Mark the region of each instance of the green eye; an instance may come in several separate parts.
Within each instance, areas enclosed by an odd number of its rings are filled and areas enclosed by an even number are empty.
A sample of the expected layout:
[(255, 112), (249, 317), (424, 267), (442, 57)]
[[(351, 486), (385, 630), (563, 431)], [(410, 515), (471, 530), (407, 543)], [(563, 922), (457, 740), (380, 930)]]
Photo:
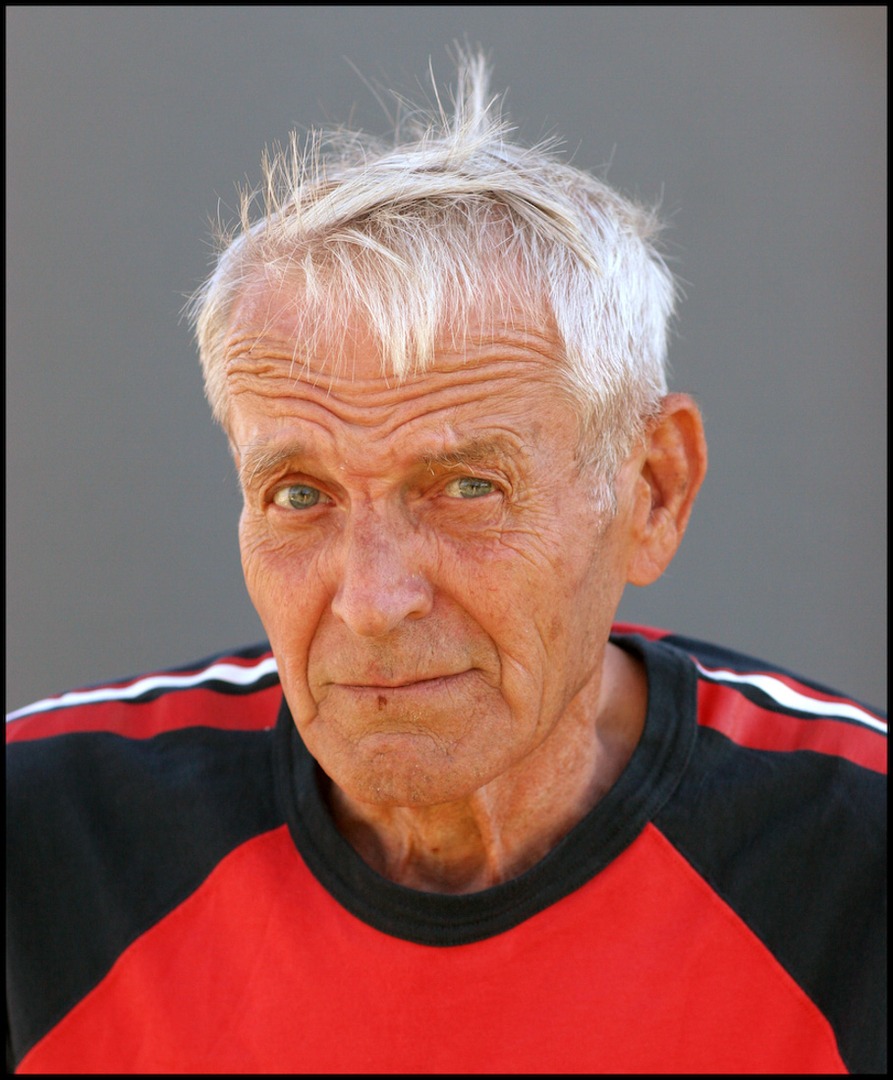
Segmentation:
[(490, 494), (496, 490), (493, 482), (475, 477), (460, 477), (449, 482), (444, 489), (445, 493), (451, 497), (466, 499), (476, 498)]
[(288, 509), (305, 509), (315, 507), (320, 501), (322, 494), (319, 490), (309, 485), (301, 484), (297, 484), (277, 490), (273, 497), (273, 501), (276, 505)]

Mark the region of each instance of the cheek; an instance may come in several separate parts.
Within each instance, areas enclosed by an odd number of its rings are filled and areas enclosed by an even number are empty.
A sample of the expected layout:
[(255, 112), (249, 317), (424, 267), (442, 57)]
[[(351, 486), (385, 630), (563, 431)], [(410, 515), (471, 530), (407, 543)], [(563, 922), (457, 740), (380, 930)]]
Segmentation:
[(287, 543), (272, 537), (266, 530), (256, 528), (253, 522), (243, 518), (240, 527), (240, 546), (243, 572), (247, 590), (277, 659), (280, 677), (293, 717), (302, 725), (311, 722), (318, 708), (308, 685), (308, 658), (313, 640), (329, 599), (320, 583), (321, 579), (315, 568), (317, 560), (297, 555)]
[(324, 600), (320, 575), (317, 571), (317, 559), (311, 551), (294, 551), (294, 545), (273, 535), (256, 520), (243, 514), (240, 524), (239, 535), (242, 569), (248, 593), (274, 646), (285, 644), (304, 629), (315, 625), (314, 610), (318, 609)]
[(545, 694), (561, 690), (566, 682), (575, 685), (590, 672), (600, 637), (607, 634), (620, 592), (612, 587), (612, 561), (601, 523), (580, 515), (581, 519), (561, 528), (542, 520), (537, 529), (505, 533), (501, 558), (490, 561), (487, 585), (478, 606), (505, 660), (506, 685), (533, 694), (538, 685)]
[(568, 608), (572, 606), (587, 577), (593, 562), (592, 541), (582, 542), (542, 521), (536, 528), (506, 530), (487, 560), (463, 559), (465, 575), (477, 575), (477, 589), (469, 590), (471, 596), (477, 591), (493, 608), (508, 627), (520, 630), (533, 626), (546, 643), (560, 638)]
[(497, 658), (498, 684), (513, 712), (519, 717), (540, 701), (548, 674), (553, 643), (560, 635), (561, 621), (555, 622), (552, 595), (556, 579), (541, 552), (534, 552), (522, 532), (505, 531), (497, 544), (485, 548), (459, 544), (446, 545), (440, 565), (439, 589), (447, 603), (460, 608), (478, 633), (487, 639)]

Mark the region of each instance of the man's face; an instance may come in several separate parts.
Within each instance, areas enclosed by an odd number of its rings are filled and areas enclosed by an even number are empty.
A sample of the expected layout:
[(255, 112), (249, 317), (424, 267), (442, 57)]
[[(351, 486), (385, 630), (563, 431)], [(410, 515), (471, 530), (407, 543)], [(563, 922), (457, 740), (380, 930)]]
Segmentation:
[(230, 433), (245, 495), (239, 539), (246, 583), (278, 661), (285, 696), (305, 744), (331, 778), (353, 798), (388, 805), (433, 805), (466, 796), (520, 765), (560, 728), (570, 705), (594, 707), (607, 633), (625, 581), (624, 508), (610, 521), (593, 507), (592, 480), (578, 470), (575, 453), (578, 429), (556, 366), (558, 341), (550, 329), (501, 325), (470, 335), (462, 348), (444, 348), (429, 371), (402, 381), (382, 376), (378, 352), (361, 326), (353, 326), (347, 360), (338, 370), (326, 355), (303, 356), (284, 292), (258, 287), (246, 293), (233, 314), (227, 343)]

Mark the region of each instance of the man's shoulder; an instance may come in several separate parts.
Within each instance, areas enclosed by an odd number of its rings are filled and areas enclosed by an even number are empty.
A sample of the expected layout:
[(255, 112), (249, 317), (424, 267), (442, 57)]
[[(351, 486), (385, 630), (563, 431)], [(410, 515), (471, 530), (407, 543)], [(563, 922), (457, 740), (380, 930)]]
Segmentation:
[(274, 794), (271, 730), (276, 726), (282, 696), (277, 673), (268, 645), (222, 652), (198, 662), (71, 691), (14, 712), (7, 723), (6, 802), (9, 866), (16, 866), (17, 886), (25, 900), (38, 889), (66, 895), (76, 881), (90, 882), (97, 866), (115, 867), (114, 877), (124, 882), (148, 873), (151, 860), (166, 868), (208, 866), (207, 858), (193, 858), (193, 847), (216, 856), (281, 821)]
[(284, 824), (276, 791), (273, 742), (282, 691), (268, 646), (223, 652), (206, 660), (69, 692), (17, 711), (8, 722), (6, 763), (8, 991), (18, 1059), (100, 986), (109, 994), (108, 974), (131, 947), (138, 948), (172, 913), (181, 912), (219, 866), (244, 845)]
[(885, 1019), (886, 799), (886, 726), (884, 714), (849, 696), (759, 658), (669, 632), (625, 625), (614, 632), (638, 642), (637, 648), (673, 658), (666, 670), (684, 670), (690, 691), (686, 721), (695, 734), (684, 775), (651, 823), (687, 872), (693, 870), (704, 896), (757, 951), (764, 949), (827, 1018), (849, 1071), (883, 1071)]
[(683, 657), (695, 675), (696, 697), (692, 707), (700, 730), (715, 732), (737, 747), (786, 755), (802, 751), (846, 761), (873, 772), (886, 774), (886, 743), (887, 728), (886, 713), (854, 697), (767, 660), (726, 647), (665, 630), (629, 624), (615, 624), (614, 635), (644, 639), (644, 647), (671, 651), (677, 657)]
[(238, 731), (265, 729), (275, 726), (281, 693), (277, 665), (267, 642), (220, 652), (191, 663), (165, 668), (70, 691), (37, 701), (8, 714), (6, 728), (7, 744), (73, 734), (110, 733), (133, 739), (145, 739), (187, 727), (204, 727)]

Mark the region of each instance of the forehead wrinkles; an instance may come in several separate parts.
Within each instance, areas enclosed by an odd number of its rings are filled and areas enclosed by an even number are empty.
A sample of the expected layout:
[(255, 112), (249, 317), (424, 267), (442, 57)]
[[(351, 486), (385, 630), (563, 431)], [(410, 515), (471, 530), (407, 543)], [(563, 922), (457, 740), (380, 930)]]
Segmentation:
[(503, 322), (486, 312), (462, 326), (459, 340), (439, 340), (427, 368), (399, 376), (389, 372), (377, 337), (359, 317), (318, 327), (313, 341), (302, 334), (305, 322), (293, 292), (258, 287), (247, 290), (234, 310), (224, 350), (226, 381), (231, 406), (228, 429), (254, 427), (268, 419), (279, 428), (293, 419), (327, 428), (333, 420), (351, 425), (377, 439), (407, 426), (453, 424), (463, 409), (485, 409), (493, 423), (509, 420), (513, 410), (541, 402), (550, 385), (566, 392), (568, 383), (564, 355), (555, 326), (530, 314)]
[(507, 348), (489, 350), (489, 357), (470, 356), (465, 364), (459, 362), (400, 379), (385, 375), (356, 375), (351, 369), (326, 373), (295, 362), (285, 351), (266, 342), (262, 351), (248, 341), (244, 352), (236, 348), (227, 362), (227, 380), (231, 395), (262, 399), (273, 414), (302, 404), (318, 407), (344, 421), (361, 426), (377, 426), (391, 419), (398, 425), (405, 421), (407, 412), (421, 416), (489, 400), (495, 414), (533, 392), (540, 394), (561, 375), (553, 359), (546, 363), (527, 349)]

